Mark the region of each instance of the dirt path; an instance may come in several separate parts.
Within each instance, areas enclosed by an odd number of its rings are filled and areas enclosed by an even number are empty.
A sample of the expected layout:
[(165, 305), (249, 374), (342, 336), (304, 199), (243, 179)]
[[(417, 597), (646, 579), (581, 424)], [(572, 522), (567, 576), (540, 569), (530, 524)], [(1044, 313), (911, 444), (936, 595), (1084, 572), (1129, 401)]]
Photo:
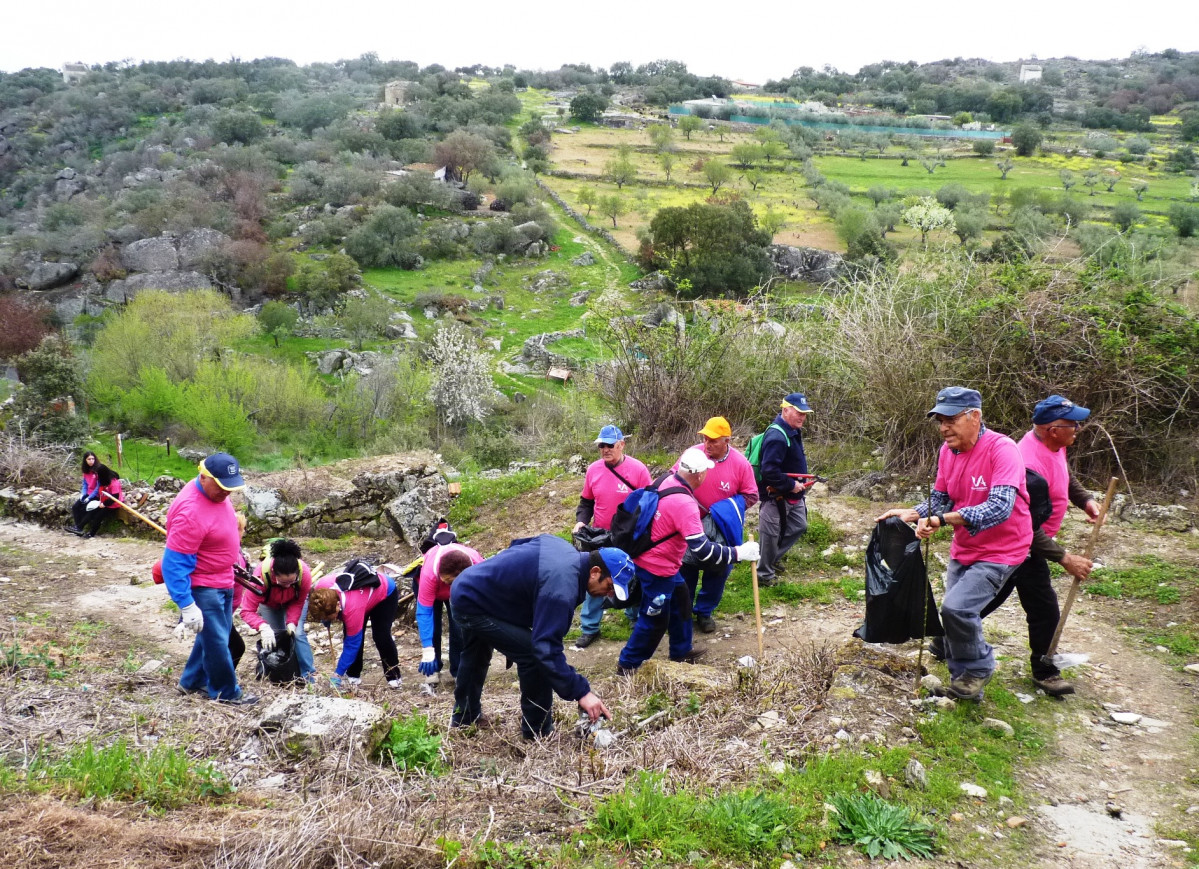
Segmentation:
[[(1189, 818), (1199, 812), (1193, 723), (1199, 715), (1195, 676), (1173, 669), (1160, 655), (1120, 629), (1125, 604), (1083, 598), (1071, 616), (1061, 650), (1087, 660), (1071, 672), (1079, 693), (1060, 702), (1037, 696), (1029, 679), (1024, 620), (1014, 598), (986, 623), (1000, 663), (999, 680), (1012, 691), (1026, 695), (1053, 734), (1042, 764), (1021, 773), (1032, 802), (1030, 866), (1132, 868), (1186, 865), (1183, 847), (1169, 843), (1170, 830), (1190, 826)], [(180, 665), (186, 651), (169, 640), (175, 617), (167, 608), (164, 590), (148, 582), (149, 567), (162, 551), (157, 543), (103, 538), (82, 540), (54, 530), (0, 519), (0, 615), (34, 624), (49, 617), (67, 625), (92, 619), (108, 625), (97, 653), (137, 664), (154, 654)], [(862, 605), (841, 600), (831, 604), (773, 605), (763, 613), (766, 653), (809, 643), (841, 644), (862, 619)], [(577, 494), (574, 481), (553, 480), (515, 505), (505, 505), (482, 524), (505, 529), (472, 542), (492, 550), (513, 536), (546, 529), (567, 513)], [(718, 632), (696, 637), (713, 667), (731, 667), (742, 654), (757, 654), (752, 615), (718, 615)], [(855, 546), (879, 506), (836, 498), (817, 500), (813, 506), (847, 532), (844, 542)], [(584, 673), (602, 678), (613, 672), (620, 643), (602, 641), (584, 650), (568, 649), (568, 659)], [(438, 720), (449, 713), (450, 697), (444, 692), (433, 698), (421, 696), (415, 675), (410, 675), (396, 700), (428, 712)], [(420, 650), (412, 626), (396, 630), (404, 673), (411, 674)], [(1110, 716), (1116, 710), (1145, 716), (1137, 725), (1117, 724)], [(1139, 551), (1169, 548), (1170, 540), (1128, 542)], [(314, 636), (318, 668), (330, 659), (322, 636)], [(1122, 810), (1118, 819), (1107, 810), (1108, 803)], [(368, 664), (367, 683), (379, 680)], [(995, 835), (993, 822), (980, 835)]]

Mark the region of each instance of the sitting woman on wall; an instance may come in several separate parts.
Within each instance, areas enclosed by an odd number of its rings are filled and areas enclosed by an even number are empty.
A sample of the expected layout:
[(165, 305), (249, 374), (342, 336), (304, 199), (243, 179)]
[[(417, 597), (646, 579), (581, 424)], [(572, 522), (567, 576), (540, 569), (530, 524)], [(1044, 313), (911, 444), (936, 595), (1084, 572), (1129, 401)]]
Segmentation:
[(91, 538), (95, 536), (104, 520), (107, 516), (114, 515), (111, 511), (120, 509), (117, 502), (121, 500), (122, 490), (119, 474), (101, 463), (96, 464), (97, 487), (95, 496), (84, 507), (82, 521), (77, 523), (79, 530), (74, 532), (85, 538)]
[(370, 620), (373, 640), (382, 662), (388, 686), (397, 690), (402, 685), (397, 648), (390, 632), (398, 610), (398, 589), (395, 579), (358, 561), (350, 561), (340, 572), (328, 575), (316, 581), (309, 596), (308, 619), (328, 624), (335, 618), (342, 621), (344, 630), (343, 648), (330, 681), (336, 688), (347, 687), (356, 688), (361, 682), (366, 621)]
[(66, 526), (66, 530), (80, 535), (83, 531), (83, 523), (88, 503), (98, 497), (98, 486), (96, 469), (100, 463), (95, 453), (91, 451), (86, 451), (82, 460), (82, 480), (79, 500), (73, 503), (71, 508), (73, 523)]
[(243, 590), (239, 611), (242, 621), (258, 633), (264, 652), (275, 648), (277, 635), (285, 632), (291, 635), (301, 677), (309, 681), (314, 677), (315, 670), (312, 651), (304, 628), (309, 596), (313, 583), (310, 567), (302, 561), (300, 546), (291, 539), (279, 538), (270, 543), (268, 556), (252, 572), (266, 587), (266, 594), (261, 596), (247, 589)]

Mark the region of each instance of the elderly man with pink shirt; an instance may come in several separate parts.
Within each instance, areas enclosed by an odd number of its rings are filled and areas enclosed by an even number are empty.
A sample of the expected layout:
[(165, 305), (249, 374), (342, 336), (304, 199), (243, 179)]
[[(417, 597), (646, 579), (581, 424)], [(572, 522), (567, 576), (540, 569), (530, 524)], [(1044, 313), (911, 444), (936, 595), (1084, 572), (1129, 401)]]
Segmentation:
[[(714, 465), (694, 492), (706, 535), (715, 542), (736, 546), (742, 543), (746, 511), (759, 501), (758, 488), (752, 467), (742, 453), (731, 447), (731, 426), (724, 417), (712, 417), (699, 432), (703, 441), (691, 448), (703, 451)], [(680, 570), (694, 600), (694, 617), (696, 628), (705, 633), (713, 633), (716, 627), (712, 614), (721, 601), (727, 579), (732, 569), (732, 563), (708, 565), (687, 552)]]
[[(575, 533), (588, 524), (603, 530), (609, 529), (616, 510), (633, 490), (651, 485), (652, 478), (646, 466), (638, 460), (625, 454), (625, 437), (619, 427), (610, 424), (602, 427), (595, 443), (601, 457), (588, 467), (576, 514)], [(588, 594), (580, 613), (580, 636), (575, 642), (576, 648), (585, 648), (598, 639), (604, 608), (604, 598)]]
[(913, 508), (888, 510), (877, 521), (896, 516), (906, 522), (917, 522), (917, 537), (926, 540), (946, 525), (954, 530), (941, 614), (945, 629), (946, 662), (952, 679), (946, 693), (960, 699), (981, 700), (983, 689), (995, 671), (994, 651), (983, 636), (981, 612), (1027, 556), (1033, 536), (1023, 456), (1013, 440), (983, 425), (981, 395), (973, 389), (957, 386), (943, 389), (928, 416), (937, 422), (943, 440), (931, 499)]
[(630, 675), (655, 652), (664, 634), (669, 630), (669, 656), (672, 661), (692, 662), (703, 653), (692, 648), (693, 625), (689, 589), (679, 572), (685, 552), (690, 551), (706, 564), (719, 565), (758, 560), (759, 544), (750, 541), (734, 547), (713, 543), (704, 532), (694, 491), (703, 484), (714, 464), (702, 450), (691, 447), (682, 454), (675, 471), (660, 479), (657, 510), (650, 524), (650, 537), (656, 544), (632, 560), (642, 589), (641, 603), (632, 633), (618, 659), (618, 674)]

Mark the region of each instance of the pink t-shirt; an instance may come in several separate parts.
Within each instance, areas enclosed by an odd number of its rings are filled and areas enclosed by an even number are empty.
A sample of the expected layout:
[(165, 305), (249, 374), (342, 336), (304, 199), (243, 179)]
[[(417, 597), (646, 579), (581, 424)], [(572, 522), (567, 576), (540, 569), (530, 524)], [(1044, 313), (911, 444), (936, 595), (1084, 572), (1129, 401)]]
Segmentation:
[(432, 606), (436, 600), (446, 601), (450, 600), (451, 585), (441, 581), (439, 575), (439, 567), (442, 556), (448, 552), (457, 551), (465, 553), (471, 560), (472, 565), (480, 563), (484, 557), (472, 548), (457, 543), (435, 546), (425, 554), (419, 577), (417, 603), (423, 606)]
[(185, 485), (169, 507), (166, 522), (168, 531), (166, 547), (181, 554), (197, 556), (197, 564), (191, 576), (191, 586), (196, 587), (231, 588), (234, 584), (232, 567), (240, 558), (240, 538), (235, 511), (228, 498), (218, 503), (210, 500), (201, 488), (197, 479)]
[[(695, 497), (701, 508), (701, 514), (706, 515), (712, 504), (738, 494), (744, 496), (746, 509), (752, 506), (759, 500), (758, 485), (755, 479), (752, 467), (742, 453), (730, 447), (725, 458), (715, 463), (715, 467), (708, 471), (703, 482), (694, 491)], [(703, 443), (695, 445), (692, 449), (703, 451)], [(677, 462), (672, 470), (677, 471), (679, 466)]]
[[(658, 509), (651, 526), (650, 532), (653, 539), (658, 540), (674, 531), (678, 533), (634, 559), (634, 564), (657, 576), (670, 577), (678, 573), (687, 548), (686, 537), (704, 533), (698, 503), (690, 494), (674, 494), (659, 499)], [(687, 487), (681, 479), (673, 474), (663, 480), (659, 491), (678, 486)]]
[[(346, 635), (353, 636), (363, 632), (366, 615), (376, 606), (390, 595), (396, 588), (394, 578), (379, 572), (380, 585), (373, 588), (366, 588), (340, 593), (342, 604), (342, 612), (339, 618), (343, 623)], [(336, 574), (330, 574), (318, 580), (313, 584), (314, 588), (336, 588)]]
[[(301, 559), (300, 564), (300, 576), (297, 582), (288, 589), (270, 582), (265, 599), (248, 589), (244, 590), (239, 609), (243, 622), (255, 630), (261, 627), (263, 620), (258, 613), (259, 608), (264, 602), (270, 608), (275, 609), (284, 608), (285, 623), (298, 625), (303, 608), (311, 589), (313, 582), (310, 567)], [(252, 572), (255, 577), (262, 579), (263, 563), (259, 563)]]
[[(594, 500), (593, 526), (602, 529), (609, 529), (617, 508), (632, 490), (650, 485), (653, 481), (646, 466), (640, 461), (627, 455), (615, 469), (608, 468), (602, 459), (594, 462), (587, 469), (581, 497)], [(618, 473), (623, 480), (617, 478)]]
[(1011, 565), (1021, 564), (1028, 556), (1032, 535), (1024, 462), (1018, 447), (1010, 438), (987, 428), (970, 450), (956, 455), (947, 445), (941, 445), (935, 489), (947, 493), (953, 502), (955, 510), (984, 503), (995, 485), (1016, 486), (1018, 492), (1011, 515), (1001, 523), (971, 536), (964, 526), (955, 526), (950, 557), (966, 565), (981, 561)]
[(1040, 474), (1047, 480), (1052, 508), (1051, 516), (1040, 526), (1047, 536), (1054, 537), (1060, 528), (1069, 505), (1068, 494), (1070, 476), (1067, 465), (1066, 449), (1062, 448), (1056, 451), (1051, 450), (1036, 436), (1035, 431), (1031, 430), (1017, 443), (1026, 466)]

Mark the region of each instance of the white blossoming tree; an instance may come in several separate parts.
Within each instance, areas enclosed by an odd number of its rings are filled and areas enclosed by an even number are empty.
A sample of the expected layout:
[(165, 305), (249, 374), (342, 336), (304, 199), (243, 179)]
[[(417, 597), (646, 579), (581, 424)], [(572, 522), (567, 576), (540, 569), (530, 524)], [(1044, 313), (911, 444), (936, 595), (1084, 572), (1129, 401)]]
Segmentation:
[(469, 420), (483, 421), (490, 410), (490, 401), (495, 391), (490, 371), (490, 359), (487, 354), (478, 350), (470, 333), (461, 324), (451, 323), (438, 328), (431, 341), (430, 356), (433, 368), (433, 381), (428, 398), (435, 406), (439, 420), (448, 426), (460, 425)]
[(943, 229), (953, 232), (955, 228), (954, 214), (948, 209), (942, 206), (933, 197), (923, 197), (906, 209), (903, 214), (903, 221), (921, 232), (922, 245), (926, 244), (928, 232), (938, 229)]

